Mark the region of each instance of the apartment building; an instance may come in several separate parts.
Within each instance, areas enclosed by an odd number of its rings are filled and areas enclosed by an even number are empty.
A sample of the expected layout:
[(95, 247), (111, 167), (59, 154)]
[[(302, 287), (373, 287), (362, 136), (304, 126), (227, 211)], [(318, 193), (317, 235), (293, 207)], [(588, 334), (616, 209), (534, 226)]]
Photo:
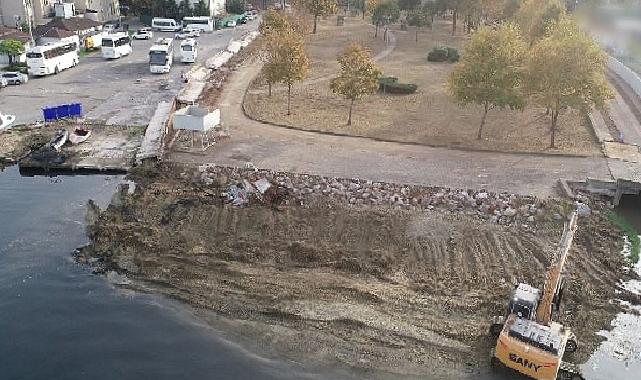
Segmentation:
[[(54, 4), (63, 0), (0, 0), (0, 24), (9, 27), (15, 27), (31, 19), (34, 26), (46, 23), (48, 18), (54, 16)], [(67, 0), (63, 2), (74, 3), (76, 11), (81, 15), (87, 14), (88, 18), (101, 22), (118, 18), (120, 14), (119, 5), (119, 0)]]

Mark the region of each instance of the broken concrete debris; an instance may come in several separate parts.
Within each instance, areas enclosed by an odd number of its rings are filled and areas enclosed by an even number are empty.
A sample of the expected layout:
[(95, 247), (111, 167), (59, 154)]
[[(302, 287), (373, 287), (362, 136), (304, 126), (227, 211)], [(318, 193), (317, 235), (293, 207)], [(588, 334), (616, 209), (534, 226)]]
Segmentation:
[[(206, 186), (222, 186), (227, 189), (222, 196), (238, 207), (254, 201), (262, 203), (271, 202), (278, 198), (287, 204), (305, 204), (319, 196), (326, 196), (334, 200), (340, 200), (352, 205), (385, 206), (405, 210), (416, 210), (431, 209), (435, 207), (463, 211), (498, 224), (509, 224), (516, 222), (531, 224), (546, 206), (546, 201), (535, 197), (491, 192), (484, 189), (478, 191), (386, 183), (356, 178), (345, 178), (323, 177), (315, 175), (286, 173), (257, 169), (253, 167), (244, 169), (221, 167), (211, 164), (199, 166), (199, 182)], [(584, 204), (583, 212), (589, 212), (589, 206)], [(558, 214), (559, 221), (563, 218)]]

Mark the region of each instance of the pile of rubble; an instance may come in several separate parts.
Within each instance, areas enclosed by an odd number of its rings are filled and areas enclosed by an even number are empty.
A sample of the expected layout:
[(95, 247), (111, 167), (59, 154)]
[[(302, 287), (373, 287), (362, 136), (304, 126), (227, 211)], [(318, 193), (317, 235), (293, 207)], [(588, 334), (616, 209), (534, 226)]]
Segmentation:
[[(378, 182), (356, 178), (332, 178), (315, 175), (279, 172), (264, 170), (221, 167), (210, 164), (206, 164), (198, 167), (198, 176), (195, 180), (207, 185), (215, 184), (228, 189), (223, 195), (236, 205), (242, 205), (250, 203), (254, 200), (265, 203), (266, 194), (272, 200), (277, 199), (282, 203), (304, 205), (316, 197), (325, 197), (351, 205), (358, 206), (392, 207), (396, 209), (413, 210), (432, 209), (436, 207), (478, 216), (495, 223), (506, 224), (519, 220), (524, 223), (534, 223), (537, 215), (543, 214), (546, 210), (547, 201), (534, 197), (490, 192), (483, 189), (476, 191)], [(552, 216), (561, 220), (559, 213)]]

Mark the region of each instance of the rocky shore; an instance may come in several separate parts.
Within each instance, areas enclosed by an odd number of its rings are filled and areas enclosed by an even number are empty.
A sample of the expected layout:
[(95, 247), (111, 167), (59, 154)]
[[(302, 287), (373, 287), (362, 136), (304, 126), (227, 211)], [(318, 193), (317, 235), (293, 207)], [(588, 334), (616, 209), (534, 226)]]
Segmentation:
[[(201, 167), (171, 166), (141, 169), (130, 176), (136, 184), (123, 187), (106, 211), (92, 205), (88, 214), (90, 245), (78, 251), (76, 257), (121, 284), (176, 297), (196, 307), (207, 321), (252, 349), (310, 363), (339, 362), (370, 370), (446, 378), (461, 378), (485, 369), (492, 342), (486, 333), (491, 316), (502, 313), (514, 280), (541, 287), (551, 255), (555, 253), (565, 216), (574, 207), (571, 202), (480, 191), (449, 189), (247, 169), (243, 170), (206, 165)], [(624, 307), (610, 300), (621, 297), (618, 280), (633, 277), (621, 252), (622, 236), (607, 221), (608, 202), (584, 198), (583, 214), (567, 267), (569, 278), (563, 311), (557, 318), (576, 332), (582, 345), (569, 361), (584, 362), (601, 339), (594, 332), (609, 328), (609, 321)]]

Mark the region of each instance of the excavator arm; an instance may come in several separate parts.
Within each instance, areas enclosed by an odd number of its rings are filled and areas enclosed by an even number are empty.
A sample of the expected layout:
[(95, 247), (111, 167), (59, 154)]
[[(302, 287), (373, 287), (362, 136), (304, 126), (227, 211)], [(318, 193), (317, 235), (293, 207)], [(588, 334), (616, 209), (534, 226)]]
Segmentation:
[(541, 324), (545, 325), (549, 325), (551, 320), (553, 301), (561, 285), (563, 269), (573, 241), (574, 236), (577, 226), (578, 212), (574, 211), (571, 216), (569, 221), (565, 225), (559, 249), (553, 260), (549, 270), (548, 270), (542, 296), (536, 311), (536, 321)]

